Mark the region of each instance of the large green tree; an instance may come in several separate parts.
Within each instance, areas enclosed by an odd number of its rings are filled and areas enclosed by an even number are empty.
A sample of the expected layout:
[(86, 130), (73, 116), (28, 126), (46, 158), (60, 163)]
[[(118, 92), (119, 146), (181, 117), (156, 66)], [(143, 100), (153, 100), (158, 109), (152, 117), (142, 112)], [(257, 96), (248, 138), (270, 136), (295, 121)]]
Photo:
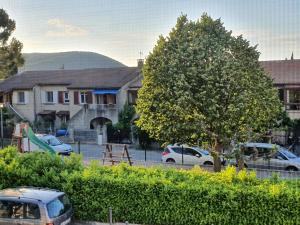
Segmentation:
[(22, 47), (23, 47), (21, 42), (14, 38), (10, 38), (16, 26), (15, 21), (9, 18), (9, 16), (4, 9), (0, 9), (0, 79), (4, 79), (8, 77), (17, 73), (18, 71), (18, 67), (22, 66), (24, 64), (24, 60), (21, 53)]
[(142, 129), (148, 132), (154, 139), (167, 143), (177, 142), (194, 144), (205, 141), (210, 144), (214, 158), (215, 171), (219, 171), (221, 167), (220, 155), (222, 148), (233, 140), (237, 142), (248, 140), (251, 135), (264, 132), (272, 123), (280, 111), (281, 104), (278, 97), (277, 90), (273, 88), (272, 81), (264, 71), (259, 62), (259, 52), (241, 36), (235, 37), (231, 32), (226, 30), (220, 19), (215, 20), (204, 13), (200, 20), (190, 22), (185, 15), (179, 17), (176, 25), (167, 37), (160, 36), (156, 45), (147, 58), (143, 70), (144, 77), (143, 85), (138, 94), (137, 111), (140, 116), (137, 125)]

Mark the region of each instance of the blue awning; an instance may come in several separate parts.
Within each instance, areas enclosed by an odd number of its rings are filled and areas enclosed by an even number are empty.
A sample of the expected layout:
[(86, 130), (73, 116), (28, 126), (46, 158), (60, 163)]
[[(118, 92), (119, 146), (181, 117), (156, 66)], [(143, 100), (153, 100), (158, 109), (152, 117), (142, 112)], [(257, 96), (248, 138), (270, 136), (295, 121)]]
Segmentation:
[(97, 90), (93, 90), (93, 94), (99, 94), (97, 95), (106, 94), (117, 94), (118, 92), (118, 90), (114, 89), (95, 89)]

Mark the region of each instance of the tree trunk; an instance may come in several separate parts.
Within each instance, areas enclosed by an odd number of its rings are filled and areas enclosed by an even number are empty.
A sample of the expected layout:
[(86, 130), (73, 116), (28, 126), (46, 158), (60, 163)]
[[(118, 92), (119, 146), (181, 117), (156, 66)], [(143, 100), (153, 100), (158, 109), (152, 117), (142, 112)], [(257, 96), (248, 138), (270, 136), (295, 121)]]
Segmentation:
[(237, 158), (238, 171), (240, 171), (244, 169), (244, 161), (242, 157), (241, 156), (238, 160)]
[(223, 165), (221, 164), (221, 160), (220, 156), (222, 152), (221, 153), (222, 149), (222, 146), (220, 142), (216, 140), (215, 145), (213, 151), (214, 167), (214, 172), (219, 172), (221, 171), (221, 167)]
[(244, 147), (241, 147), (240, 151), (236, 160), (237, 161), (238, 171), (240, 171), (244, 169)]

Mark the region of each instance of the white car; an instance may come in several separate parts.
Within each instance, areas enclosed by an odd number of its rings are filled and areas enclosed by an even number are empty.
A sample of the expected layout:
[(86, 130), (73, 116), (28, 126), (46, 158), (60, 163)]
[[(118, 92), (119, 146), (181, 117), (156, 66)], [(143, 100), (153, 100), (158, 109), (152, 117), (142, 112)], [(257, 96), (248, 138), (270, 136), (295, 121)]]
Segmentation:
[[(295, 171), (300, 171), (300, 158), (285, 148), (277, 145), (266, 143), (245, 143), (241, 145), (243, 145), (245, 149), (244, 152), (244, 161), (245, 167), (253, 168), (268, 169), (278, 170)], [(236, 160), (230, 160), (231, 164), (236, 164)], [(272, 150), (274, 152), (272, 155)]]
[(43, 141), (49, 145), (54, 149), (57, 154), (64, 155), (70, 155), (73, 151), (71, 146), (60, 141), (59, 139), (52, 135), (36, 135), (39, 139)]
[(188, 165), (213, 165), (213, 158), (209, 153), (209, 152), (198, 147), (192, 147), (173, 145), (168, 145), (162, 154), (162, 161), (165, 163), (174, 163)]

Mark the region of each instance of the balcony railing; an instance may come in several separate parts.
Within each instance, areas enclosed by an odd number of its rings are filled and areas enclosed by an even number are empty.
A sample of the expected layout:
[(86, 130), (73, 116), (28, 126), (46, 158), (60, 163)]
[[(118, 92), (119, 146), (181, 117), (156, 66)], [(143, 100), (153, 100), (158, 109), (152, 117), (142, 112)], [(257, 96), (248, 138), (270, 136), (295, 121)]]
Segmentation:
[(100, 111), (113, 110), (117, 110), (118, 108), (116, 104), (91, 104), (90, 106), (89, 104), (89, 109)]

